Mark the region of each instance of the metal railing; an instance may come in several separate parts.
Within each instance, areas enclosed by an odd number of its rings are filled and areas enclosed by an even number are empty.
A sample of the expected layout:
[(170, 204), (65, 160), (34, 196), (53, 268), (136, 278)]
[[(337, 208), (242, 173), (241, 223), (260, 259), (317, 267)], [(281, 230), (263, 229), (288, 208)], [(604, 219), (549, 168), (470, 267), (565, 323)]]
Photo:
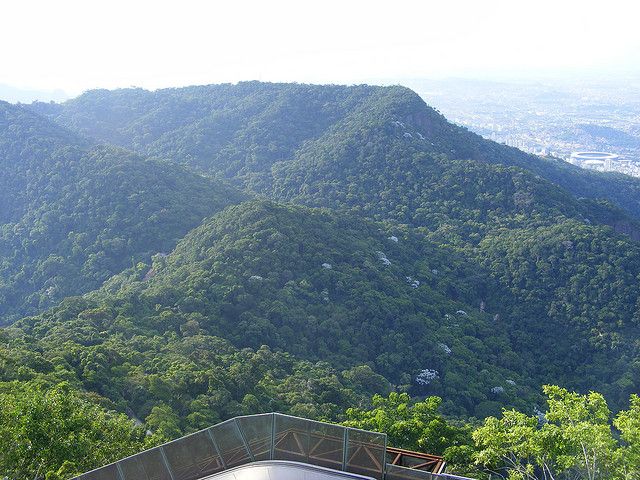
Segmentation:
[(261, 460), (288, 460), (306, 463), (367, 476), (379, 480), (384, 478), (386, 444), (386, 435), (279, 414), (261, 414), (249, 416), (238, 417), (126, 458), (76, 477), (79, 480), (197, 480), (233, 467)]
[(76, 480), (197, 480), (242, 465), (263, 460), (285, 460), (305, 463), (370, 477), (376, 480), (439, 480), (464, 478), (440, 474), (436, 474), (385, 463), (387, 435), (275, 413), (237, 417), (197, 432), (80, 475)]

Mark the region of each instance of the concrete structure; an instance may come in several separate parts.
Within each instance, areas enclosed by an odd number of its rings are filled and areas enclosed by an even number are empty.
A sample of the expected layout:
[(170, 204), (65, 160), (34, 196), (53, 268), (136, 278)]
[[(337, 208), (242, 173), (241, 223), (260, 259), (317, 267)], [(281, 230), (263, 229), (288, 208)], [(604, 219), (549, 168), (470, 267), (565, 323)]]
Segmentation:
[(445, 466), (442, 457), (387, 447), (385, 434), (356, 429), (279, 414), (261, 414), (235, 418), (206, 429), (132, 456), (81, 475), (74, 480), (328, 480), (449, 480), (465, 478), (443, 473)]
[(569, 162), (573, 164), (584, 168), (601, 171), (614, 171), (614, 162), (618, 162), (618, 155), (605, 152), (573, 152), (570, 157)]

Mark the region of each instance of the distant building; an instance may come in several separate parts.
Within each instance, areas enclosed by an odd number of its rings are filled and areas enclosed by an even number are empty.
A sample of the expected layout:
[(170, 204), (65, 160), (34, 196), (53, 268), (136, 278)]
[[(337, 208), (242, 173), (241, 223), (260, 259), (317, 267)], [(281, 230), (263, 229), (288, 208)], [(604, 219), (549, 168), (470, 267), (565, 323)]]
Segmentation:
[(613, 171), (615, 165), (618, 161), (619, 157), (615, 154), (604, 152), (573, 152), (569, 158), (569, 162), (575, 165), (592, 170), (603, 171)]

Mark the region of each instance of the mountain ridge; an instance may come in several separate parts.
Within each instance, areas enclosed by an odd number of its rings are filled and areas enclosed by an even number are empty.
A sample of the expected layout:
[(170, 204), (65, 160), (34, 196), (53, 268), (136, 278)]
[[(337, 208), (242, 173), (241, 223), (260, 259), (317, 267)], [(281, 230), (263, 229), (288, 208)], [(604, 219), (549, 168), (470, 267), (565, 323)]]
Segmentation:
[[(640, 219), (640, 181), (623, 175), (603, 175), (583, 170), (559, 160), (544, 159), (486, 140), (462, 127), (450, 123), (440, 114), (425, 103), (416, 93), (405, 87), (343, 86), (242, 82), (236, 85), (226, 84), (160, 90), (153, 92), (135, 89), (93, 91), (59, 105), (48, 115), (67, 127), (83, 123), (83, 133), (108, 142), (118, 138), (122, 145), (152, 156), (161, 156), (192, 165), (200, 170), (236, 180), (245, 187), (254, 188), (254, 184), (276, 161), (290, 161), (306, 141), (317, 139), (319, 132), (308, 124), (333, 124), (345, 115), (342, 103), (351, 111), (364, 107), (370, 117), (396, 115), (391, 120), (416, 127), (425, 138), (421, 151), (428, 154), (445, 154), (450, 158), (471, 160), (524, 168), (558, 185), (578, 197), (606, 199), (620, 207), (636, 220)], [(248, 119), (232, 122), (226, 121), (227, 105), (242, 105), (243, 112), (250, 112)], [(170, 141), (165, 145), (162, 139), (172, 128), (192, 139), (205, 139), (185, 146), (179, 137), (169, 135)], [(163, 118), (163, 134), (145, 128), (145, 118)], [(117, 127), (94, 131), (92, 125), (104, 126), (104, 119), (120, 118)], [(203, 127), (208, 119), (230, 130), (222, 131)], [(122, 97), (135, 105), (142, 104), (147, 109), (128, 111)], [(49, 105), (36, 103), (28, 107), (37, 110), (52, 110)], [(158, 125), (155, 119), (149, 126)]]

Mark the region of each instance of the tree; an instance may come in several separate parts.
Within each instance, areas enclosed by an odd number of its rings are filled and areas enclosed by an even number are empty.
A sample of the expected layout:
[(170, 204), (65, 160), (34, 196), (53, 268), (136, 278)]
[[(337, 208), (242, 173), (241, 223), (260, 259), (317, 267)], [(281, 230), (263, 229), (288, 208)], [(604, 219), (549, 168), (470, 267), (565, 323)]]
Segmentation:
[(504, 473), (511, 479), (583, 479), (587, 480), (636, 478), (639, 473), (637, 459), (634, 464), (631, 453), (637, 450), (637, 444), (640, 407), (637, 398), (632, 398), (632, 408), (627, 412), (621, 412), (614, 423), (623, 431), (623, 438), (629, 445), (622, 448), (614, 437), (610, 421), (610, 411), (602, 394), (593, 392), (583, 395), (555, 386), (547, 385), (542, 388), (547, 397), (548, 409), (543, 418), (528, 416), (514, 410), (504, 410), (501, 420), (491, 416), (485, 420), (483, 426), (474, 431), (473, 436), (477, 448), (476, 463), (487, 469)]
[(621, 470), (625, 473), (625, 478), (635, 478), (632, 476), (640, 471), (640, 396), (633, 394), (630, 399), (630, 406), (629, 410), (621, 411), (614, 420), (614, 425), (620, 432), (620, 437), (624, 444), (619, 450), (619, 461)]
[(180, 419), (170, 406), (169, 406), (161, 402), (152, 408), (151, 412), (145, 419), (149, 427), (155, 430), (168, 439), (174, 439), (181, 436), (180, 423)]
[(144, 428), (135, 426), (125, 415), (110, 411), (90, 402), (74, 391), (65, 382), (47, 390), (32, 384), (0, 383), (0, 477), (16, 479), (68, 478), (140, 451), (146, 447)]
[(391, 392), (387, 398), (376, 394), (372, 399), (372, 409), (349, 408), (346, 412), (347, 420), (343, 423), (347, 426), (386, 433), (391, 446), (443, 455), (449, 447), (464, 445), (468, 440), (468, 427), (460, 427), (450, 423), (439, 413), (439, 408), (442, 401), (438, 396), (427, 397), (424, 401), (412, 402), (410, 396), (405, 393)]

